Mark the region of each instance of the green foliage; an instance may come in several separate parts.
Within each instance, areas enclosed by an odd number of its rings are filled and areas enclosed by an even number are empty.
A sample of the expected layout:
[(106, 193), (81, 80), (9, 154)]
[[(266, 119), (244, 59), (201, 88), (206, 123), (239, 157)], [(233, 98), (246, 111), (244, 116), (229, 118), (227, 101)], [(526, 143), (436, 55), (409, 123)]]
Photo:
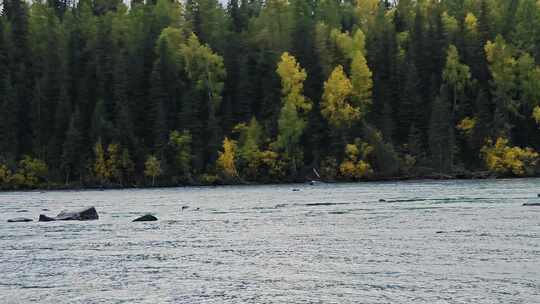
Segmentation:
[(254, 119), (253, 117), (248, 125), (244, 123), (239, 124), (235, 127), (235, 131), (239, 133), (238, 163), (244, 176), (250, 179), (257, 180), (259, 173), (259, 168), (261, 165), (261, 153), (260, 148), (262, 140), (262, 129), (255, 117)]
[(181, 176), (186, 179), (190, 179), (190, 174), (192, 158), (191, 148), (192, 142), (192, 137), (190, 131), (185, 130), (181, 133), (177, 131), (172, 131), (169, 136), (169, 145), (172, 149), (174, 156), (174, 158), (176, 169)]
[[(324, 178), (360, 179), (369, 176), (424, 175), (436, 172), (453, 173), (456, 169), (481, 170), (480, 154), (486, 138), (501, 137), (520, 147), (540, 148), (540, 134), (537, 127), (540, 119), (540, 3), (536, 0), (353, 1), (307, 0), (230, 1), (226, 8), (219, 0), (167, 1), (163, 0), (123, 2), (119, 0), (85, 0), (71, 6), (65, 1), (5, 1), (0, 17), (0, 154), (3, 188), (37, 187), (45, 182), (85, 185), (96, 184), (142, 185), (146, 175), (166, 186), (176, 184), (254, 181), (267, 182), (311, 178), (312, 167), (319, 168)], [(20, 165), (26, 154), (41, 160), (50, 168), (44, 176), (24, 173)], [(365, 159), (343, 150), (355, 138), (361, 138), (374, 149)], [(234, 171), (229, 164), (217, 173), (219, 156), (228, 155), (235, 141)], [(220, 152), (223, 138), (229, 138), (228, 150)], [(155, 170), (150, 174), (145, 174), (147, 160)]]
[(152, 182), (151, 185), (155, 187), (155, 182), (156, 178), (162, 174), (161, 163), (155, 156), (151, 155), (149, 155), (146, 160), (145, 164), (145, 168), (144, 172), (145, 176), (150, 177), (152, 178)]
[(516, 79), (516, 71), (517, 61), (514, 56), (515, 51), (511, 45), (508, 45), (503, 37), (499, 35), (494, 42), (488, 41), (485, 46), (486, 57), (489, 63), (492, 79), (492, 94), (495, 100), (496, 108), (496, 123), (495, 127), (499, 134), (508, 134), (512, 127), (510, 119), (512, 115), (517, 115), (520, 107), (519, 100), (515, 99)]
[(0, 164), (0, 189), (4, 189), (9, 187), (11, 182), (12, 177), (12, 173), (10, 169), (4, 164)]
[(452, 109), (456, 110), (457, 106), (458, 99), (463, 96), (464, 90), (471, 80), (471, 76), (469, 68), (467, 65), (461, 63), (460, 60), (457, 48), (453, 45), (450, 45), (447, 52), (446, 64), (442, 74), (443, 79), (453, 90), (453, 94), (454, 98), (453, 105)]
[(535, 121), (537, 125), (539, 125), (540, 128), (540, 106), (536, 106), (533, 110), (532, 117)]
[(20, 188), (31, 189), (41, 186), (45, 181), (48, 174), (48, 166), (44, 161), (30, 157), (31, 156), (24, 156), (22, 160), (19, 161), (16, 172), (11, 176), (11, 181), (12, 185), (16, 188)]

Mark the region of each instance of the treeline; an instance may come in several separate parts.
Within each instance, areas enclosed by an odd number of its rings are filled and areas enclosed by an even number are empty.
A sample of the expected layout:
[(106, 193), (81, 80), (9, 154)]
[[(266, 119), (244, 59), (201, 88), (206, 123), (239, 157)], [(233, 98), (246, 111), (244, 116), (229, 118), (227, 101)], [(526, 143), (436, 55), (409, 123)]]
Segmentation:
[(295, 181), (319, 174), (326, 180), (339, 180), (426, 176), (436, 174), (463, 175), (484, 170), (503, 177), (538, 174), (538, 154), (534, 151), (540, 148), (540, 3), (536, 0), (385, 0), (230, 0), (225, 8), (216, 0), (132, 0), (128, 8), (121, 0), (56, 0), (38, 1), (4, 0), (0, 20), (0, 188), (29, 188), (51, 185), (168, 185), (210, 183)]

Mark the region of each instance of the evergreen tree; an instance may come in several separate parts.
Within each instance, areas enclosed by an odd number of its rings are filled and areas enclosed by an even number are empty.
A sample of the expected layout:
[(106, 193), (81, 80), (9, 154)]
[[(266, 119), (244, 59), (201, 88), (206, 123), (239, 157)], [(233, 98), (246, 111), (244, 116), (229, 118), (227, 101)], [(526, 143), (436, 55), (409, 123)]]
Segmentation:
[(453, 167), (454, 139), (453, 126), (451, 123), (451, 119), (450, 102), (448, 98), (448, 89), (443, 86), (439, 97), (437, 97), (433, 105), (431, 113), (429, 135), (429, 146), (432, 166), (437, 172), (444, 173), (448, 173), (452, 171)]

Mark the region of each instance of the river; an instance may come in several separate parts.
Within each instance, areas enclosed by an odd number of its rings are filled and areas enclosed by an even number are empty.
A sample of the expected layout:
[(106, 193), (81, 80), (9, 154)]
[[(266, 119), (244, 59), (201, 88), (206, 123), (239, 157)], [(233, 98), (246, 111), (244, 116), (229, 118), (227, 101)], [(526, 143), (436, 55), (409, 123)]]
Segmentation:
[[(540, 207), (526, 207), (521, 204), (539, 202), (540, 179), (518, 179), (514, 180), (385, 182), (377, 183), (215, 187), (93, 191), (0, 192), (0, 303), (376, 303), (540, 303)], [(100, 220), (84, 222), (35, 222), (40, 213), (55, 215), (63, 209), (74, 209), (86, 206), (96, 206)], [(133, 224), (132, 219), (149, 212), (160, 218), (158, 222)], [(35, 220), (30, 223), (6, 223), (12, 217), (29, 217)]]

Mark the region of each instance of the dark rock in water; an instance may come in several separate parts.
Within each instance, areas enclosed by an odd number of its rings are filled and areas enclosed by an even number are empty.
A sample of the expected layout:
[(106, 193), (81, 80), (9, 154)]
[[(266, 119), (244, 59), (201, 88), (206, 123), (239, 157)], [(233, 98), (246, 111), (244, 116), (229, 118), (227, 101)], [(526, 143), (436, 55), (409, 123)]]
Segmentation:
[(15, 211), (18, 213), (26, 213), (30, 211), (24, 209), (22, 210)]
[(52, 221), (70, 221), (68, 220), (79, 221), (96, 220), (100, 218), (94, 206), (74, 211), (63, 211), (59, 213), (56, 217), (49, 217), (45, 215), (40, 215), (39, 221), (45, 221), (43, 222)]
[(386, 202), (386, 200), (384, 199), (379, 199), (379, 202)]
[(59, 214), (57, 215), (56, 219), (59, 220), (77, 220), (81, 221), (90, 220), (95, 220), (99, 219), (99, 217), (95, 208), (93, 207), (89, 207), (80, 210), (72, 211), (63, 211)]
[(540, 203), (524, 203), (523, 206), (540, 206)]
[(34, 221), (32, 219), (24, 218), (21, 217), (19, 218), (8, 219), (7, 222), (11, 223), (26, 222), (30, 222)]
[(52, 217), (49, 217), (45, 215), (41, 214), (39, 217), (39, 222), (45, 222), (56, 221), (56, 219)]
[(291, 190), (294, 192), (298, 192), (301, 190), (297, 188), (295, 188)]
[(191, 208), (188, 206), (182, 206), (181, 210), (184, 211), (186, 209)]
[(540, 194), (537, 194), (537, 197), (540, 197)]
[(143, 222), (152, 221), (156, 221), (158, 220), (155, 216), (148, 214), (145, 215), (140, 217), (132, 221), (135, 222)]
[(43, 209), (41, 210), (43, 211), (51, 211), (49, 209), (45, 208)]

